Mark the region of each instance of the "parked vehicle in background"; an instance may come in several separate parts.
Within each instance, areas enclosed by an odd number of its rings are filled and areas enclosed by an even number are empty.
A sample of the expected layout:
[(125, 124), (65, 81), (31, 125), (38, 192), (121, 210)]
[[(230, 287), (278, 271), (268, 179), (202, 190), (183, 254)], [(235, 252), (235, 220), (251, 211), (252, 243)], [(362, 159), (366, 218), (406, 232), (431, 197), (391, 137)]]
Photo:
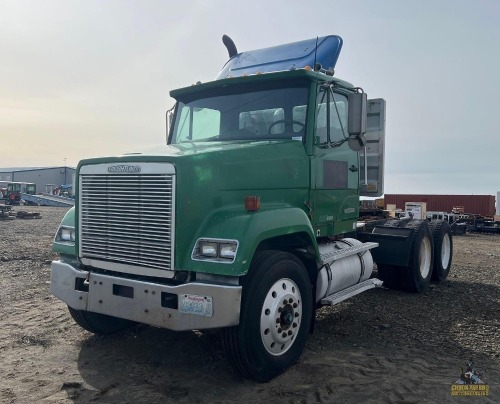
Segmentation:
[(500, 233), (500, 221), (490, 218), (476, 217), (470, 219), (466, 221), (467, 231), (472, 232), (498, 233)]
[(73, 188), (72, 184), (67, 184), (65, 185), (60, 185), (54, 188), (53, 189), (51, 193), (54, 195), (61, 196), (68, 198), (74, 198), (74, 196), (72, 188)]
[(2, 188), (2, 194), (5, 204), (12, 205), (20, 205), (21, 201), (21, 194), (24, 193), (31, 195), (36, 195), (36, 184), (32, 183), (22, 182), (8, 182), (6, 188)]

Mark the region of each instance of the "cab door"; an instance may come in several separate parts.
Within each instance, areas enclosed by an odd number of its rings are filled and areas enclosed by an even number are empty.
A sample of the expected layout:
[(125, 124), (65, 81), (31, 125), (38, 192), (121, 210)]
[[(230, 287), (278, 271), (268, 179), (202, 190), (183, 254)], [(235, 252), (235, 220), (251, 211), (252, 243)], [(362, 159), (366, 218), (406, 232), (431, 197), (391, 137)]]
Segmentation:
[(312, 223), (317, 237), (328, 236), (350, 232), (355, 230), (355, 224), (359, 211), (359, 168), (358, 153), (350, 149), (347, 142), (348, 99), (346, 95), (335, 92), (330, 86), (322, 87), (318, 89), (315, 117), (315, 127), (313, 153), (311, 161)]

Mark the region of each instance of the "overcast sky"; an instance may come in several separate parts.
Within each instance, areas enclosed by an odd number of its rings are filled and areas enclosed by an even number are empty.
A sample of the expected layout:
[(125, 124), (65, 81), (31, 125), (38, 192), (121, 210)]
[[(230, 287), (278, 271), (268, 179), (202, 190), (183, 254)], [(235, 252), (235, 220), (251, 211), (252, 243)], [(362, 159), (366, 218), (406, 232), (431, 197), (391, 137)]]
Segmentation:
[(344, 46), (336, 67), (336, 76), (363, 87), (370, 98), (384, 98), (387, 104), (386, 161), (385, 193), (495, 194), (500, 188), (499, 96), (500, 86), (500, 0), (399, 0), (261, 1), (241, 2), (233, 0), (180, 1), (0, 0), (0, 167), (62, 165), (75, 166), (81, 158), (135, 151), (165, 142), (165, 111), (174, 104), (168, 90), (213, 79), (228, 58), (220, 36), (227, 34), (232, 37), (240, 51), (254, 49), (336, 33), (344, 39)]

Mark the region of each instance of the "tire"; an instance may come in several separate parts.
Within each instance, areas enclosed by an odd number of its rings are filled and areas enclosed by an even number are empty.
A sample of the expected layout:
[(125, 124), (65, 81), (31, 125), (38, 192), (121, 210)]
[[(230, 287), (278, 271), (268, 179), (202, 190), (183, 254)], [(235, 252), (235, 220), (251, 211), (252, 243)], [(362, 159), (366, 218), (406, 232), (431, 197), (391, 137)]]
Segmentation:
[(119, 318), (98, 313), (74, 309), (68, 306), (69, 312), (77, 324), (84, 329), (92, 333), (100, 335), (108, 335), (133, 326), (135, 323), (129, 320)]
[(255, 257), (244, 285), (239, 326), (224, 328), (222, 333), (224, 350), (232, 365), (242, 376), (263, 382), (267, 382), (284, 371), (295, 363), (303, 352), (310, 328), (313, 311), (313, 301), (311, 281), (302, 262), (292, 254), (278, 251), (264, 251)]
[(444, 281), (447, 277), (451, 268), (453, 252), (453, 239), (451, 227), (448, 222), (440, 220), (432, 220), (430, 223), (434, 246), (434, 260), (432, 276), (432, 280), (440, 282)]
[(401, 287), (405, 290), (417, 293), (421, 293), (427, 289), (431, 278), (433, 266), (433, 244), (432, 233), (429, 224), (426, 220), (412, 220), (404, 227), (415, 229), (412, 237), (409, 255), (409, 265), (405, 268), (401, 268)]
[(390, 219), (384, 223), (384, 227), (405, 227), (405, 226), (409, 220), (394, 219)]

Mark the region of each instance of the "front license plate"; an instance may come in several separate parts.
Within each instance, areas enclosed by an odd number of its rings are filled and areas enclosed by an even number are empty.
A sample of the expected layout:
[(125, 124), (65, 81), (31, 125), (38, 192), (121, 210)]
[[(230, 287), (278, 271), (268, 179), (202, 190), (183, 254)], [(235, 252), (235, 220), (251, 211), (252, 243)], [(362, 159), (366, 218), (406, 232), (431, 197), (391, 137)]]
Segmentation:
[(186, 295), (179, 295), (180, 299), (179, 312), (185, 313), (212, 317), (213, 313), (212, 297), (208, 296), (190, 295), (184, 294)]

